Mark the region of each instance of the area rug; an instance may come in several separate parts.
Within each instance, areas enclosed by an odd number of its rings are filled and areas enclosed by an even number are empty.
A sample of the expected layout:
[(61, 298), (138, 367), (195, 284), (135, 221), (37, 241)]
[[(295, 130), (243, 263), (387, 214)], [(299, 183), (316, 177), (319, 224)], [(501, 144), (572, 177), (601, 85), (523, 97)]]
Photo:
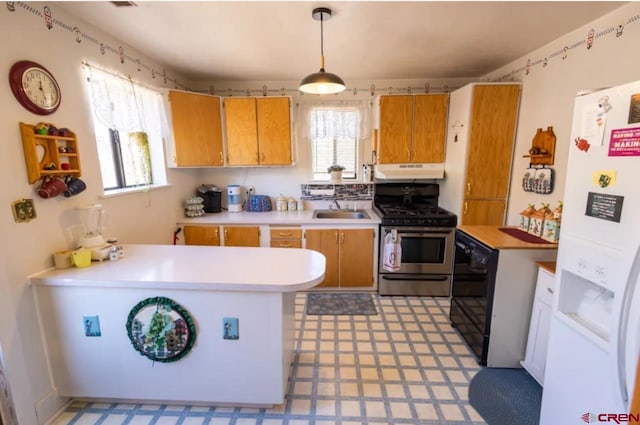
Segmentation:
[(367, 293), (307, 293), (306, 312), (309, 315), (376, 315), (377, 311), (374, 303), (371, 294)]
[(495, 368), (485, 368), (474, 376), (469, 385), (469, 402), (489, 425), (537, 425), (539, 421), (542, 392), (542, 387), (523, 369)]

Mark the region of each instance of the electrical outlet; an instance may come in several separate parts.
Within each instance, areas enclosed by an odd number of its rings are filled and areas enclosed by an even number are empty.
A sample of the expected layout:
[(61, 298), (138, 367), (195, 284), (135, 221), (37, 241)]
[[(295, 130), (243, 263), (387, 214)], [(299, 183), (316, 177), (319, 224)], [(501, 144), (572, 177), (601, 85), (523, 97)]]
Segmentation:
[(22, 222), (28, 222), (33, 219), (37, 218), (34, 202), (33, 204), (33, 199), (23, 199), (25, 198), (12, 202), (11, 206), (14, 217), (15, 222), (21, 223)]

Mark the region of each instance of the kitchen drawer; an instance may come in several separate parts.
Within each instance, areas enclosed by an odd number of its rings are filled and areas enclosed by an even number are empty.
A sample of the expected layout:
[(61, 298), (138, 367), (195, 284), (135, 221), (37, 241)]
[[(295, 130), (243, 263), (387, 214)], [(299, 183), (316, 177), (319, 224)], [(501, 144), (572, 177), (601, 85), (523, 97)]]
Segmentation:
[(281, 228), (270, 228), (270, 236), (271, 240), (278, 239), (296, 239), (300, 240), (302, 237), (302, 228), (279, 227)]
[(286, 239), (272, 239), (270, 242), (270, 247), (291, 248), (302, 248), (302, 241), (299, 239), (290, 239), (292, 240)]
[(542, 268), (539, 268), (537, 280), (535, 297), (549, 306), (551, 306), (553, 302), (553, 296), (555, 289), (555, 274), (552, 273)]

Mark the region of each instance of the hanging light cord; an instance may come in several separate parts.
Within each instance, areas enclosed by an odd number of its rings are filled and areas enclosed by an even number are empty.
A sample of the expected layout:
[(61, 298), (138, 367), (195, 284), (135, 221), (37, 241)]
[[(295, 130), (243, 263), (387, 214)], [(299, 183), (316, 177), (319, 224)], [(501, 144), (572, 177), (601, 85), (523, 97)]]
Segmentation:
[(322, 12), (320, 13), (321, 33), (321, 72), (324, 72), (324, 61), (323, 42), (323, 20), (324, 12)]

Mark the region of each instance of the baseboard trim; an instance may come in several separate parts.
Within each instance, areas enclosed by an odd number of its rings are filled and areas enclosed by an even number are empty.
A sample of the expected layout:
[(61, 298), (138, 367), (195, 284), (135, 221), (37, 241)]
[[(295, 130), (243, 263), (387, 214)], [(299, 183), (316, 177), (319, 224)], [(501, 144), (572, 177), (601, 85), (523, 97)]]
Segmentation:
[(66, 397), (60, 397), (54, 387), (47, 394), (35, 403), (35, 411), (38, 423), (38, 425), (50, 425), (59, 414), (70, 404), (72, 400)]

